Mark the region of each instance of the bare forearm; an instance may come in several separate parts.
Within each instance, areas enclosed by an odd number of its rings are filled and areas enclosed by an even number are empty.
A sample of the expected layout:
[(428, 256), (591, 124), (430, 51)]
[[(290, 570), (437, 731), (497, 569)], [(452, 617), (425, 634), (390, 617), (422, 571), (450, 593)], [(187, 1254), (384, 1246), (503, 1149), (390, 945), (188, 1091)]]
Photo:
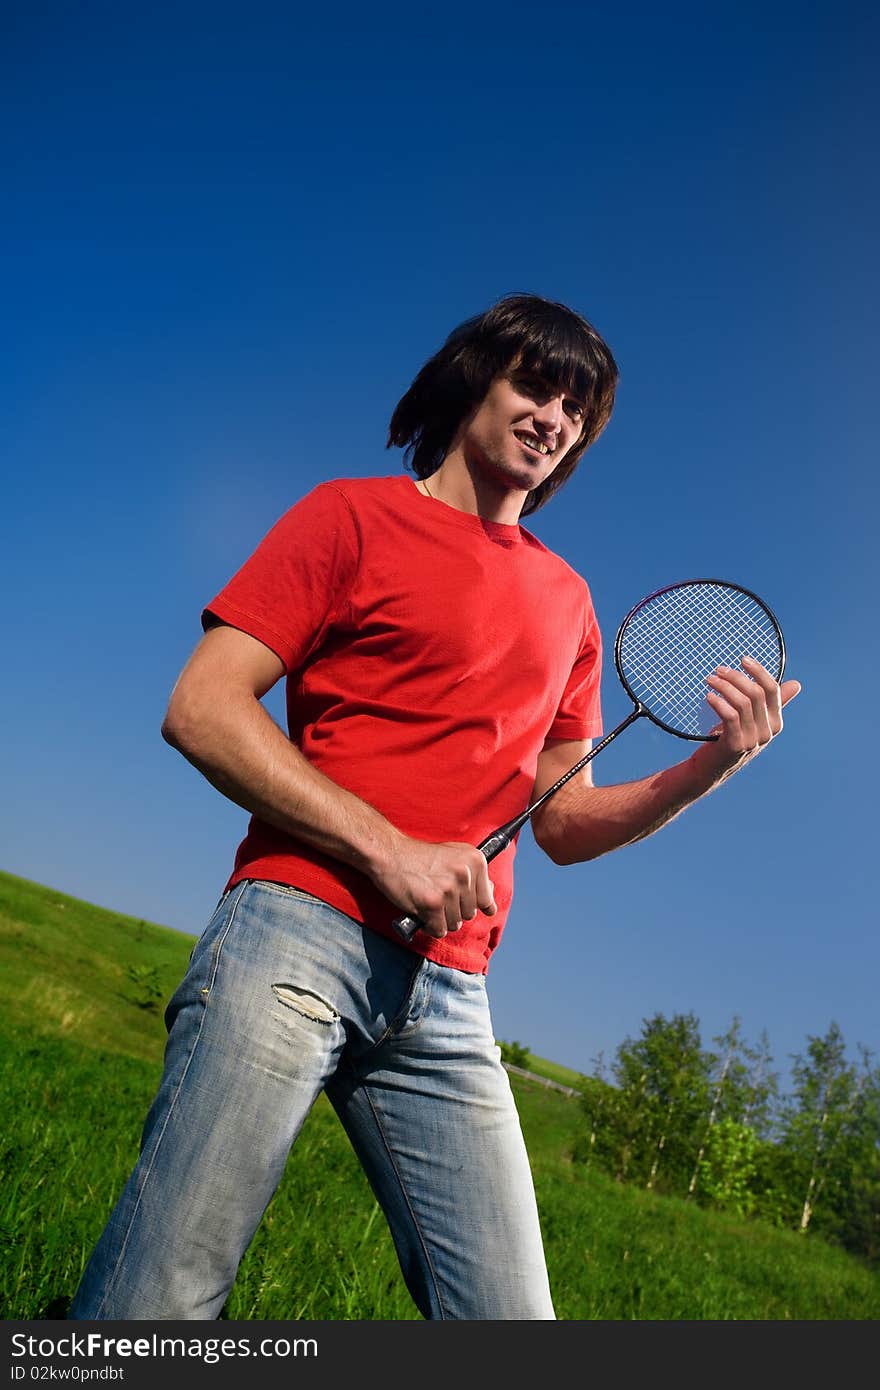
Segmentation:
[(533, 819), (533, 828), (539, 844), (557, 864), (569, 864), (593, 859), (653, 834), (710, 791), (734, 771), (737, 765), (722, 769), (701, 748), (691, 758), (655, 774), (633, 782), (599, 787), (576, 778), (546, 803)]
[(332, 781), (310, 763), (277, 726), (259, 701), (283, 673), (283, 663), (272, 649), (233, 627), (218, 624), (207, 631), (175, 685), (161, 731), (167, 742), (180, 751), (223, 795), (269, 824), (365, 874), (393, 905), (420, 921), (427, 933), (439, 939), (482, 911), (491, 916), (496, 910), (486, 857), (469, 843), (422, 841), (403, 834), (370, 805)]
[(202, 705), (198, 710), (170, 709), (162, 729), (163, 737), (192, 763), (218, 791), (240, 806), (275, 827), (372, 876), (392, 856), (399, 834), (378, 811), (322, 774), (293, 745), (256, 698), (238, 696), (209, 711)]

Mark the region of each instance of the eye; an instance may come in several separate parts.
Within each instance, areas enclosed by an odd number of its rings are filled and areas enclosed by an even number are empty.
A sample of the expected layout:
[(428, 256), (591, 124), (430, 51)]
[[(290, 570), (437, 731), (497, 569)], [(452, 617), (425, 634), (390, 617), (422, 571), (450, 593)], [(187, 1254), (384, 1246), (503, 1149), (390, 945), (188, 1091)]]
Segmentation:
[(567, 398), (564, 404), (566, 412), (572, 420), (577, 421), (583, 420), (585, 412), (583, 405), (575, 399)]
[(517, 391), (530, 399), (538, 401), (547, 396), (548, 392), (544, 383), (537, 377), (526, 375), (520, 375), (513, 378), (513, 383)]

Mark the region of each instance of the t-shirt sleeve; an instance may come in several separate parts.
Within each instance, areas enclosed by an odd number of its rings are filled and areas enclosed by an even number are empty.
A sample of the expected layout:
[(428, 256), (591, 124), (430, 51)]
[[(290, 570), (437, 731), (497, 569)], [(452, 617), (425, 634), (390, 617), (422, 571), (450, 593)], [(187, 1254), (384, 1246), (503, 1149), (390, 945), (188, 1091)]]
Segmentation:
[(322, 641), (330, 625), (347, 607), (361, 552), (355, 514), (341, 491), (332, 484), (320, 484), (279, 519), (247, 560), (202, 612), (202, 626), (206, 631), (217, 619), (257, 638), (277, 654), (289, 672), (302, 666)]
[(602, 722), (600, 696), (602, 665), (602, 644), (600, 631), (590, 596), (587, 590), (581, 643), (556, 714), (548, 732), (548, 737), (556, 739), (585, 739), (599, 737), (602, 732)]

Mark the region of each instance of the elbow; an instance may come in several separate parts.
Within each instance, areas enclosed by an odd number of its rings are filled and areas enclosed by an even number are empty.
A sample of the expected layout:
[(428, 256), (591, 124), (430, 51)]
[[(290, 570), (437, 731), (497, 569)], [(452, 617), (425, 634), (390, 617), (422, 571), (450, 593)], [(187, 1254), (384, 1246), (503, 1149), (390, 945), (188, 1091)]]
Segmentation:
[(170, 715), (167, 711), (160, 730), (163, 740), (173, 748), (181, 751), (181, 742), (177, 727)]
[(536, 843), (539, 847), (550, 859), (556, 866), (567, 866), (582, 860), (584, 856), (574, 852), (570, 840), (558, 828), (554, 831), (548, 826), (533, 827), (533, 832)]
[(164, 741), (176, 750), (181, 752), (185, 749), (181, 726), (176, 718), (172, 713), (170, 705), (162, 723), (160, 731)]
[(204, 716), (205, 712), (198, 709), (184, 691), (178, 685), (172, 695), (161, 726), (161, 736), (166, 743), (185, 756), (189, 756), (195, 749), (199, 740), (199, 730), (204, 731), (206, 721)]
[(541, 847), (553, 863), (558, 866), (562, 867), (570, 865), (574, 860), (565, 850), (563, 846), (547, 845), (541, 845)]
[(571, 844), (557, 843), (539, 845), (555, 865), (563, 867), (588, 862), (599, 857), (602, 851), (594, 851), (584, 846), (575, 847)]
[(585, 834), (583, 828), (567, 827), (564, 821), (557, 819), (552, 821), (549, 819), (533, 826), (533, 833), (536, 843), (555, 865), (562, 867), (588, 862), (601, 856), (605, 851), (602, 845)]

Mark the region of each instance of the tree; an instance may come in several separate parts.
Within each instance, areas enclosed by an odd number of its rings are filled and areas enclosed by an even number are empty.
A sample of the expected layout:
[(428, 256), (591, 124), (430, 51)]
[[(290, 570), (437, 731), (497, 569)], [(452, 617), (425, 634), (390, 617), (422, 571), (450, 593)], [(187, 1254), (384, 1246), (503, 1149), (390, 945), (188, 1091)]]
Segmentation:
[(809, 1037), (806, 1056), (795, 1056), (792, 1069), (795, 1090), (784, 1112), (782, 1141), (791, 1161), (792, 1182), (796, 1183), (800, 1194), (798, 1228), (805, 1233), (822, 1205), (821, 1227), (832, 1230), (839, 1225), (843, 1211), (852, 1204), (859, 1182), (877, 1171), (876, 1150), (880, 1137), (880, 1079), (867, 1050), (861, 1049), (861, 1068), (847, 1061), (844, 1037), (834, 1021), (824, 1037)]
[(757, 1170), (757, 1158), (760, 1141), (751, 1128), (731, 1118), (723, 1118), (710, 1127), (701, 1155), (697, 1175), (701, 1193), (716, 1206), (744, 1217), (754, 1212), (756, 1201), (753, 1186)]
[[(764, 1030), (758, 1048), (750, 1048), (741, 1036), (741, 1019), (735, 1016), (727, 1032), (712, 1039), (720, 1049), (712, 1058), (711, 1092), (712, 1098), (706, 1129), (696, 1156), (688, 1188), (688, 1198), (695, 1194), (704, 1172), (711, 1188), (716, 1191), (718, 1181), (725, 1192), (731, 1192), (732, 1170), (725, 1178), (711, 1177), (714, 1165), (720, 1164), (726, 1173), (736, 1153), (754, 1155), (758, 1140), (768, 1135), (771, 1127), (771, 1109), (777, 1094), (778, 1078), (770, 1069), (769, 1041)], [(737, 1178), (738, 1209), (745, 1209), (746, 1204), (741, 1175)], [(723, 1135), (713, 1135), (713, 1127), (719, 1124), (726, 1126)], [(711, 1145), (712, 1151), (710, 1160), (704, 1170), (703, 1164)], [(755, 1176), (753, 1158), (750, 1162), (750, 1175)], [(753, 1136), (754, 1143), (744, 1134), (744, 1130)]]
[(619, 1091), (617, 1122), (619, 1146), (619, 1176), (640, 1180), (648, 1187), (684, 1193), (709, 1112), (709, 1074), (712, 1059), (702, 1051), (698, 1020), (692, 1013), (665, 1018), (661, 1013), (643, 1022), (642, 1036), (635, 1041), (628, 1039), (619, 1047), (613, 1070)]
[(600, 1052), (593, 1062), (593, 1073), (582, 1077), (580, 1082), (581, 1098), (579, 1103), (586, 1119), (586, 1131), (576, 1139), (572, 1152), (573, 1159), (589, 1167), (594, 1159), (607, 1171), (615, 1171), (618, 1149), (618, 1138), (620, 1130), (620, 1094), (608, 1080), (604, 1054)]
[(779, 1074), (772, 1069), (772, 1058), (768, 1035), (765, 1028), (761, 1034), (756, 1049), (744, 1047), (743, 1051), (748, 1064), (748, 1075), (742, 1087), (743, 1106), (742, 1121), (752, 1129), (761, 1140), (769, 1140), (773, 1132), (779, 1101)]
[(503, 1062), (524, 1070), (528, 1069), (530, 1058), (530, 1049), (526, 1046), (517, 1041), (510, 1042), (498, 1041), (498, 1045), (500, 1049)]
[[(706, 1150), (712, 1138), (712, 1131), (717, 1121), (724, 1096), (725, 1084), (734, 1067), (736, 1055), (740, 1046), (740, 1034), (741, 1022), (739, 1018), (735, 1017), (728, 1033), (714, 1040), (722, 1046), (723, 1050), (719, 1057), (713, 1057), (713, 1065), (717, 1070), (712, 1079), (713, 1092), (711, 1106), (708, 1116), (706, 1130), (697, 1153), (687, 1192), (688, 1199), (694, 1194), (701, 1171)], [(717, 1139), (714, 1148), (718, 1149)], [(734, 1082), (731, 1075), (731, 1087)], [(720, 1070), (717, 1069), (720, 1060)]]

